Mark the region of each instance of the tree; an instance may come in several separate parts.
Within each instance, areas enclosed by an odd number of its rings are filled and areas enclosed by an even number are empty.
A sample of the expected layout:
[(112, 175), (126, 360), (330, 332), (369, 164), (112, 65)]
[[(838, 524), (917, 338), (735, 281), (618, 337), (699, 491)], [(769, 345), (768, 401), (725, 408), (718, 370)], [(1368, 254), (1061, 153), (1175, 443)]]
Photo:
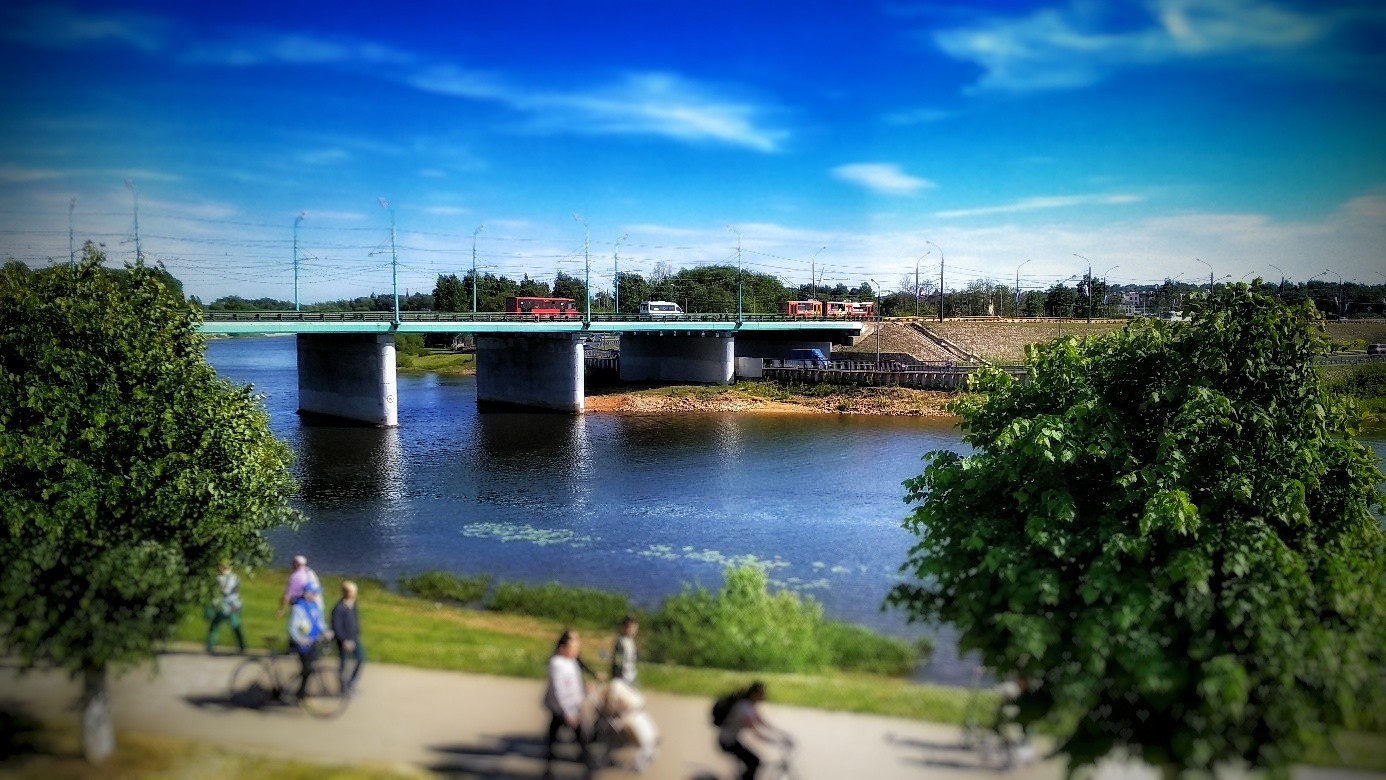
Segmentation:
[(285, 502), (293, 486), (287, 467), (290, 451), (269, 432), (267, 415), (250, 388), (226, 383), (204, 362), (198, 311), (163, 281), (163, 273), (138, 263), (122, 272), (102, 269), (103, 254), (88, 242), (78, 267), (59, 266), (22, 277), (0, 276), (0, 550), (0, 647), (31, 665), (48, 662), (83, 680), (83, 749), (90, 760), (99, 761), (115, 746), (104, 693), (107, 669), (149, 660), (189, 610), (210, 602), (215, 564), (223, 558), (248, 566), (268, 557), (262, 531), (297, 518)]
[(1312, 360), (1326, 349), (1313, 307), (1285, 305), (1256, 287), (1234, 285), (1186, 300), (1189, 324), (1140, 319), (1103, 338), (1059, 340), (1029, 351), (1030, 382), (1020, 382), (995, 369), (980, 373), (974, 388), (986, 394), (957, 402), (972, 455), (931, 452), (923, 475), (907, 481), (908, 499), (918, 504), (905, 525), (920, 537), (905, 566), (919, 580), (897, 586), (888, 600), (915, 618), (949, 622), (958, 630), (960, 649), (979, 651), (987, 666), (1032, 682), (1020, 701), (1020, 721), (1048, 719), (1074, 769), (1126, 744), (1158, 766), (1207, 769), (1218, 761), (1243, 759), (1260, 768), (1283, 769), (1336, 726), (1357, 724), (1362, 713), (1381, 713), (1382, 660), (1386, 649), (1386, 535), (1370, 511), (1382, 503), (1375, 455), (1352, 439), (1356, 421), (1350, 403), (1323, 390)]
[(454, 274), (438, 276), (432, 295), (436, 311), (443, 312), (458, 312), (471, 310), (471, 288), (464, 288), (460, 279)]
[(621, 272), (618, 277), (619, 302), (621, 313), (634, 314), (639, 312), (641, 304), (650, 299), (650, 285), (639, 273)]
[(577, 302), (579, 311), (585, 311), (585, 287), (583, 281), (560, 271), (556, 275), (553, 287), (553, 297), (570, 298)]

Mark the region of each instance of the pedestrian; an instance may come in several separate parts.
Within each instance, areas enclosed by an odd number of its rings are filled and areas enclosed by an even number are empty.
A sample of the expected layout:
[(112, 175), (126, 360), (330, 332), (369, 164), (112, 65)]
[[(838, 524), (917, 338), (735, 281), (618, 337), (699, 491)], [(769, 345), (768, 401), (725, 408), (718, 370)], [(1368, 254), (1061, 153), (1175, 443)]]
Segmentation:
[(636, 685), (637, 670), (636, 665), (637, 655), (635, 639), (639, 628), (639, 623), (633, 615), (627, 615), (622, 620), (619, 633), (616, 639), (612, 656), (611, 680), (619, 679), (632, 686)]
[(211, 609), (211, 617), (206, 642), (208, 654), (215, 654), (216, 640), (222, 623), (227, 623), (231, 626), (239, 652), (244, 654), (245, 644), (241, 626), (241, 615), (242, 603), (239, 591), (239, 578), (231, 569), (229, 562), (223, 561), (219, 564), (217, 581), (218, 599)]
[[(342, 585), (342, 597), (333, 608), (331, 614), (331, 628), (338, 650), (340, 663), (339, 670), (342, 696), (353, 695), (355, 684), (365, 660), (364, 650), (360, 642), (360, 632), (357, 608), (358, 585), (351, 581), (344, 581)], [(349, 676), (347, 670), (349, 659), (352, 664), (352, 670)]]
[(292, 567), (281, 602), (280, 608), (276, 613), (276, 617), (282, 617), (287, 609), (302, 596), (310, 584), (317, 587), (321, 593), (321, 583), (315, 572), (308, 566), (306, 556), (300, 554), (293, 556)]
[(293, 602), (288, 623), (288, 631), (291, 650), (298, 655), (301, 663), (301, 672), (297, 695), (299, 699), (303, 697), (312, 668), (317, 655), (318, 644), (326, 634), (321, 603), (321, 588), (314, 583), (310, 583), (299, 598)]
[(561, 730), (566, 727), (572, 732), (579, 746), (579, 759), (590, 767), (591, 762), (588, 750), (588, 736), (583, 724), (583, 705), (587, 695), (577, 657), (580, 649), (580, 636), (577, 631), (569, 629), (564, 631), (558, 639), (554, 653), (548, 663), (548, 682), (544, 702), (551, 715), (546, 741), (546, 775), (551, 774), (554, 751)]
[(765, 686), (761, 681), (754, 681), (734, 703), (722, 724), (718, 739), (719, 747), (739, 760), (744, 767), (741, 780), (753, 780), (761, 763), (759, 756), (748, 748), (741, 739), (741, 732), (748, 729), (766, 742), (779, 742), (787, 747), (793, 746), (793, 740), (787, 733), (770, 725), (760, 712), (759, 705), (765, 698)]

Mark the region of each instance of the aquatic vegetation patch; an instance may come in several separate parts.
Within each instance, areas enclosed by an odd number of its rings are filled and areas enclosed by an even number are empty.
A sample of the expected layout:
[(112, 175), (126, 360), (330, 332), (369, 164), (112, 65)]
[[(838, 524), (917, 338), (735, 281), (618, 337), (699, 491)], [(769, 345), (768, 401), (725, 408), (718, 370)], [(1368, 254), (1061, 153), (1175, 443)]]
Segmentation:
[(474, 523), (463, 526), (462, 535), (473, 538), (491, 538), (504, 542), (527, 542), (541, 546), (562, 545), (573, 547), (586, 547), (597, 541), (595, 537), (577, 534), (569, 529), (541, 529), (527, 524), (505, 523)]

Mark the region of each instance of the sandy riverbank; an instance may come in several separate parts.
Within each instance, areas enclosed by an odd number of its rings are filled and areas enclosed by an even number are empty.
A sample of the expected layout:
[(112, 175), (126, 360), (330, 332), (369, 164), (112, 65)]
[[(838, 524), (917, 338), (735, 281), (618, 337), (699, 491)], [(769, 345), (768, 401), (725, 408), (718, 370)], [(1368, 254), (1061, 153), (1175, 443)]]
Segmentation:
[(957, 396), (946, 391), (929, 391), (895, 387), (849, 388), (818, 394), (797, 393), (764, 383), (743, 383), (729, 387), (686, 387), (656, 388), (628, 391), (599, 392), (586, 397), (585, 406), (588, 413), (632, 415), (661, 414), (673, 412), (726, 412), (764, 414), (853, 414), (899, 416), (952, 416), (943, 407)]

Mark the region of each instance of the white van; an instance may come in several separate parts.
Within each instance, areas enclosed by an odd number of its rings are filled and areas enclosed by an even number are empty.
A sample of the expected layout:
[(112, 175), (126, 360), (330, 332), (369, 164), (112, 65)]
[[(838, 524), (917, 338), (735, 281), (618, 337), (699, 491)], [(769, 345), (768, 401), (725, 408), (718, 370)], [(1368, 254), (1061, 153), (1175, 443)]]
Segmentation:
[(684, 314), (683, 310), (677, 303), (665, 301), (648, 301), (643, 303), (640, 308), (640, 314), (648, 316), (675, 316)]

